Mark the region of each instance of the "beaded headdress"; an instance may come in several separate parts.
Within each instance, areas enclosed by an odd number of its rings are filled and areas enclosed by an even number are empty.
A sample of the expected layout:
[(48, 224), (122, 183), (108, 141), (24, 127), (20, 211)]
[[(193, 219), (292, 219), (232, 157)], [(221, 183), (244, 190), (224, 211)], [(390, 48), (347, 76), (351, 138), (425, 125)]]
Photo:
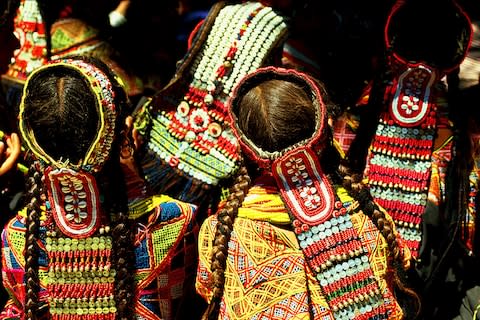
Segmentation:
[[(437, 105), (438, 92), (437, 88), (443, 76), (457, 67), (464, 59), (471, 41), (471, 25), (467, 15), (454, 1), (423, 1), (413, 2), (397, 1), (391, 11), (385, 27), (385, 41), (390, 54), (390, 65), (394, 75), (392, 83), (387, 87), (386, 100), (389, 109), (383, 111), (369, 153), (366, 170), (372, 194), (378, 203), (388, 211), (394, 220), (400, 235), (412, 252), (412, 257), (417, 258), (422, 236), (421, 228), (422, 216), (426, 207), (431, 173), (432, 155), (438, 122)], [(439, 12), (436, 16), (431, 14), (431, 5), (435, 6)]]
[[(45, 185), (52, 211), (52, 215), (61, 231), (66, 235), (75, 238), (85, 238), (93, 234), (97, 229), (100, 223), (100, 199), (95, 180), (91, 173), (100, 171), (108, 157), (114, 138), (116, 115), (113, 87), (107, 75), (96, 67), (81, 60), (66, 59), (52, 62), (35, 70), (29, 77), (24, 88), (24, 93), (20, 104), (19, 127), (24, 140), (31, 151), (44, 167)], [(33, 130), (29, 127), (24, 118), (25, 100), (29, 93), (31, 81), (35, 81), (37, 75), (45, 72), (49, 72), (55, 68), (68, 68), (77, 71), (89, 82), (90, 87), (96, 98), (96, 106), (99, 117), (98, 131), (93, 141), (82, 160), (78, 164), (70, 163), (68, 159), (62, 160), (54, 159), (38, 144)]]
[[(115, 123), (117, 115), (114, 100), (115, 95), (111, 81), (105, 73), (97, 67), (82, 60), (65, 59), (51, 62), (33, 71), (27, 79), (20, 107), (20, 130), (24, 140), (35, 157), (39, 160), (44, 179), (44, 189), (46, 194), (45, 247), (48, 258), (47, 289), (50, 318), (56, 320), (107, 319), (114, 320), (117, 312), (114, 296), (115, 269), (111, 268), (112, 239), (109, 234), (108, 219), (102, 212), (101, 199), (94, 174), (101, 170), (110, 152), (114, 138)], [(34, 133), (24, 118), (26, 96), (30, 93), (30, 83), (35, 81), (39, 74), (50, 72), (56, 68), (75, 70), (88, 81), (90, 89), (96, 98), (95, 107), (99, 116), (98, 132), (79, 164), (52, 158), (38, 143)]]
[[(288, 209), (294, 230), (308, 265), (314, 273), (330, 307), (335, 319), (386, 319), (394, 306), (392, 300), (383, 295), (373, 275), (366, 250), (357, 231), (353, 226), (350, 214), (354, 206), (349, 203), (342, 203), (328, 177), (322, 170), (318, 156), (326, 146), (329, 135), (326, 109), (317, 85), (306, 75), (293, 70), (270, 67), (259, 69), (243, 78), (235, 89), (227, 106), (231, 118), (233, 131), (241, 146), (244, 154), (256, 162), (259, 166), (272, 174), (280, 191), (281, 196)], [(290, 81), (297, 84), (308, 92), (316, 109), (316, 128), (311, 137), (279, 152), (269, 152), (261, 149), (245, 136), (237, 123), (238, 104), (244, 93), (263, 81), (273, 79)]]
[(14, 33), (19, 41), (19, 48), (14, 51), (14, 55), (5, 75), (6, 77), (17, 81), (24, 82), (29, 74), (35, 69), (47, 62), (47, 43), (45, 33), (45, 25), (36, 0), (21, 0), (14, 20)]
[[(232, 175), (238, 167), (237, 142), (225, 122), (226, 114), (225, 104), (233, 88), (241, 77), (263, 65), (272, 63), (268, 61), (273, 50), (278, 47), (285, 37), (287, 27), (283, 18), (271, 9), (257, 2), (247, 2), (231, 5), (220, 2), (213, 6), (202, 26), (196, 34), (192, 46), (179, 67), (175, 76), (165, 88), (155, 95), (149, 107), (151, 114), (151, 124), (147, 124), (150, 136), (148, 140), (147, 153), (141, 163), (147, 180), (157, 191), (171, 195), (183, 200), (197, 201), (206, 188), (218, 185), (221, 180)], [(182, 176), (188, 180), (181, 184), (175, 180)], [(173, 191), (177, 185), (182, 185), (178, 191)]]

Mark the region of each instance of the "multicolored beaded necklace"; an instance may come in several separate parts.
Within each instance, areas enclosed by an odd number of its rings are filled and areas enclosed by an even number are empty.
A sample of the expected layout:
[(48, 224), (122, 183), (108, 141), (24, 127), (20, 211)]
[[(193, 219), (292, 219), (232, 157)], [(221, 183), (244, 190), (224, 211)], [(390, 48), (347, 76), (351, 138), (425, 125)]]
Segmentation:
[[(154, 188), (165, 182), (158, 169), (161, 162), (207, 185), (217, 185), (221, 179), (228, 177), (238, 166), (237, 143), (230, 129), (225, 123), (227, 115), (225, 104), (233, 87), (242, 76), (256, 69), (262, 65), (273, 47), (285, 35), (286, 23), (272, 9), (255, 2), (246, 2), (241, 4), (226, 6), (219, 11), (204, 43), (193, 61), (189, 70), (191, 81), (179, 98), (165, 97), (161, 104), (174, 105), (171, 111), (162, 111), (152, 119), (152, 128), (148, 145), (149, 154), (142, 164), (147, 179)], [(169, 109), (162, 105), (163, 110)]]

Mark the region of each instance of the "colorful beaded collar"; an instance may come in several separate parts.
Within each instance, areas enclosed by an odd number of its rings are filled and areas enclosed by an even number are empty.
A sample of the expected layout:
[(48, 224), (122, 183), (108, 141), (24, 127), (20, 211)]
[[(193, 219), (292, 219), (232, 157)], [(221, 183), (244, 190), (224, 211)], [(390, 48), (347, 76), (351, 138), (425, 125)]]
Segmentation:
[[(234, 91), (232, 97), (227, 106), (231, 118), (233, 131), (242, 147), (242, 151), (262, 168), (271, 173), (275, 179), (282, 198), (288, 209), (293, 228), (308, 265), (314, 273), (317, 280), (336, 319), (387, 319), (389, 314), (394, 307), (392, 301), (384, 297), (375, 279), (368, 259), (367, 250), (353, 225), (349, 212), (356, 209), (349, 203), (342, 203), (327, 176), (323, 173), (318, 156), (326, 142), (325, 138), (329, 136), (326, 107), (322, 101), (320, 92), (314, 81), (304, 74), (291, 70), (279, 68), (267, 67), (258, 70), (242, 79)], [(243, 94), (259, 83), (269, 79), (289, 80), (309, 89), (312, 100), (317, 109), (316, 116), (316, 129), (312, 137), (278, 152), (268, 152), (260, 148), (244, 135), (237, 123), (238, 104)]]

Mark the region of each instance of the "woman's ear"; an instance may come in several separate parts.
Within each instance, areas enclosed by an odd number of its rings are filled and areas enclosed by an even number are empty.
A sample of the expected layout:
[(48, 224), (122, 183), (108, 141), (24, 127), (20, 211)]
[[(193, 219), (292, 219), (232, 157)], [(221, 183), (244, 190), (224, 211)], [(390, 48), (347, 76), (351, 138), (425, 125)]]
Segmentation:
[(121, 135), (120, 139), (121, 143), (120, 150), (120, 154), (121, 160), (127, 160), (134, 157), (134, 153), (138, 150), (140, 140), (138, 131), (134, 128), (133, 119), (130, 115), (125, 120), (124, 128), (119, 135)]
[(120, 162), (124, 170), (128, 170), (130, 173), (134, 173), (138, 176), (138, 168), (135, 161), (134, 153), (138, 149), (139, 143), (139, 135), (137, 131), (133, 125), (133, 118), (129, 115), (125, 120), (125, 126), (121, 133)]
[(137, 151), (142, 143), (141, 136), (138, 131), (134, 126), (134, 121), (132, 116), (127, 116), (125, 120), (125, 124), (126, 128), (125, 129), (128, 133), (129, 136), (133, 143), (134, 150)]

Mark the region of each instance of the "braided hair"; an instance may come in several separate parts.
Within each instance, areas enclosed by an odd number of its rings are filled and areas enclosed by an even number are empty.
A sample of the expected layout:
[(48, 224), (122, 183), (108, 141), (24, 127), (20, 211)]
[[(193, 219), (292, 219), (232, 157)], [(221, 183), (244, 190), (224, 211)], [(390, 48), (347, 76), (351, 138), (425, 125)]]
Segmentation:
[(37, 169), (38, 162), (32, 162), (28, 173), (28, 177), (26, 185), (26, 199), (28, 199), (27, 206), (26, 233), (25, 258), (25, 272), (26, 286), (25, 309), (26, 320), (33, 320), (37, 318), (37, 314), (39, 286), (38, 263), (38, 246), (40, 218), (41, 210), (40, 205), (42, 202), (43, 188), (43, 184), (41, 180), (42, 176)]
[[(24, 120), (34, 132), (38, 143), (53, 159), (61, 159), (76, 163), (82, 158), (93, 141), (99, 126), (99, 118), (94, 107), (97, 103), (88, 82), (79, 72), (69, 68), (53, 68), (48, 72), (36, 73), (29, 82), (29, 89), (24, 101)], [(104, 198), (103, 207), (105, 214), (109, 214), (113, 221), (111, 233), (113, 238), (112, 245), (112, 266), (116, 271), (114, 292), (118, 319), (133, 319), (133, 304), (131, 303), (134, 293), (133, 233), (128, 218), (128, 210), (125, 186), (119, 160), (119, 141), (115, 140), (105, 165), (96, 177), (100, 191)], [(28, 319), (36, 319), (39, 305), (38, 296), (39, 289), (38, 266), (39, 249), (37, 243), (39, 232), (40, 204), (45, 202), (46, 197), (42, 181), (42, 172), (37, 160), (30, 166), (27, 188), (27, 237), (25, 254), (26, 262), (26, 282), (27, 292), (25, 304), (25, 313)], [(115, 105), (118, 112), (115, 129), (122, 130), (124, 116), (121, 112), (128, 104), (126, 93), (107, 66), (96, 58), (80, 58), (100, 69), (110, 78), (115, 96)], [(117, 134), (116, 139), (122, 138)]]

